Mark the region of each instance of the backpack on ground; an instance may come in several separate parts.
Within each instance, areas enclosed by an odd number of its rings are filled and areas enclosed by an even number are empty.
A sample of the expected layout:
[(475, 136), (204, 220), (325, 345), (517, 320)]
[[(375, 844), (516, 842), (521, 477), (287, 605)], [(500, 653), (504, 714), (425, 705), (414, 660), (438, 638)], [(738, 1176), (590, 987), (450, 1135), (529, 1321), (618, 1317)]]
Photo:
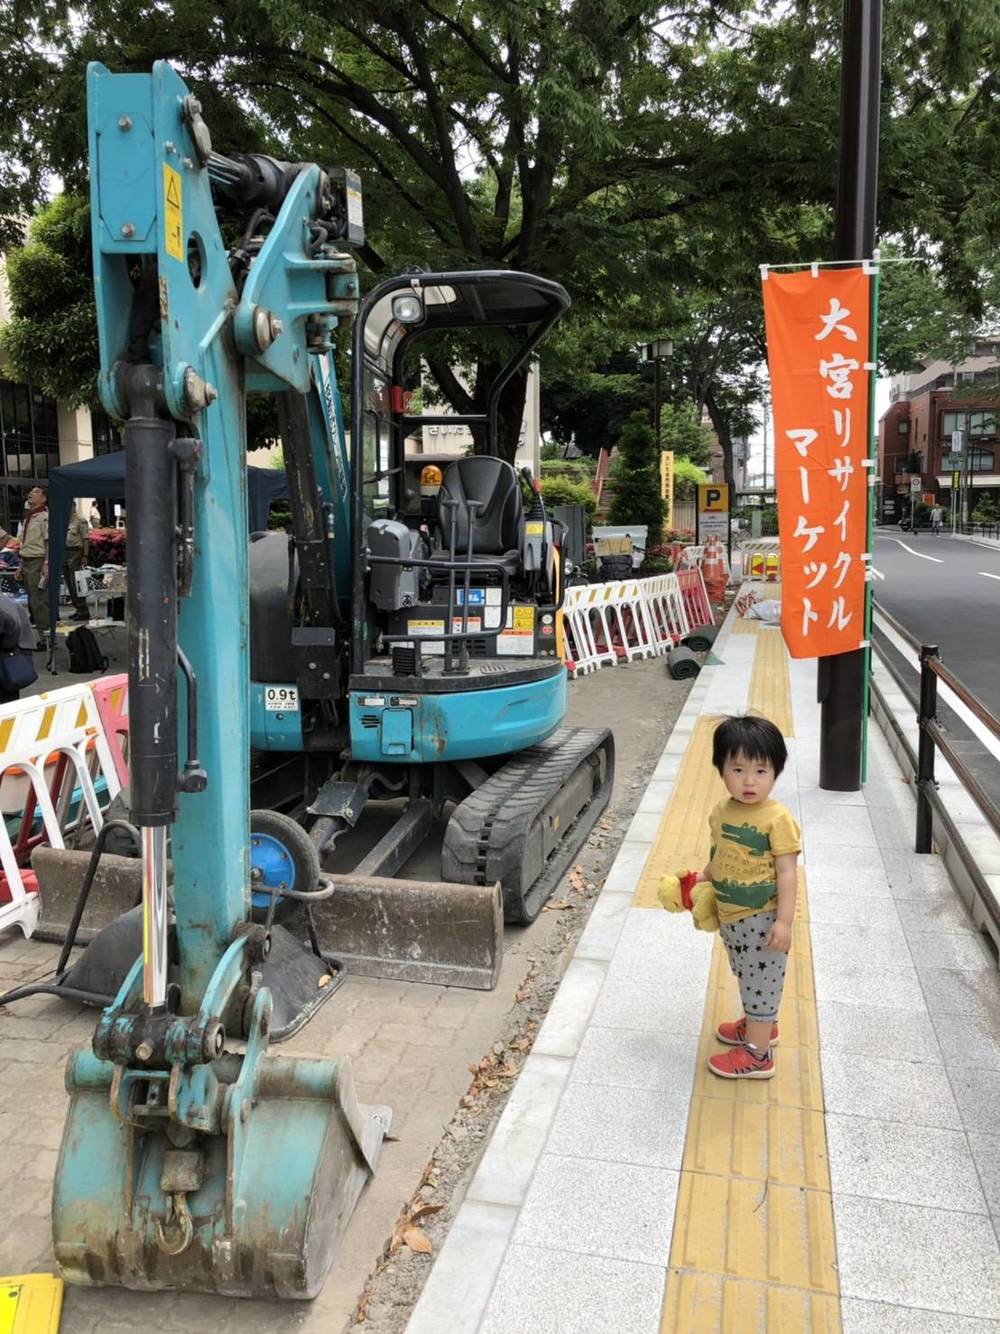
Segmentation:
[(81, 626), (68, 634), (66, 643), (70, 659), (70, 673), (91, 673), (103, 671), (108, 667), (108, 659), (101, 651), (96, 636), (87, 626)]

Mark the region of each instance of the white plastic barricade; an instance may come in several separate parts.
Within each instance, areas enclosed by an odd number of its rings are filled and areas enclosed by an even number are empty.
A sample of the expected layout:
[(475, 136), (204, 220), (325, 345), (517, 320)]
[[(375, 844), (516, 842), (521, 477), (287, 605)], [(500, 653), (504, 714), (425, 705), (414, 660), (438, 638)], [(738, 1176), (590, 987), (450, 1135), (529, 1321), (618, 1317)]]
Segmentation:
[[(92, 692), (84, 682), (0, 706), (0, 787), (15, 785), (23, 794), (21, 830), (13, 843), (5, 821), (0, 817), (0, 929), (18, 925), (26, 937), (32, 935), (39, 918), (37, 884), (31, 871), (22, 868), (35, 844), (44, 841), (57, 848), (65, 847), (64, 834), (86, 818), (97, 832), (104, 822), (94, 780), (102, 776), (109, 801), (120, 791), (121, 786)], [(34, 830), (39, 817), (42, 831)]]
[(620, 644), (621, 655), (628, 661), (657, 656), (659, 651), (644, 592), (645, 580), (637, 578), (618, 582), (608, 586), (614, 589), (612, 603)]
[(688, 545), (683, 547), (677, 562), (676, 570), (699, 568), (704, 555), (705, 545)]
[(566, 591), (562, 611), (566, 663), (571, 676), (575, 677), (596, 671), (600, 666), (585, 599), (588, 586), (570, 586)]
[(584, 675), (605, 666), (666, 654), (697, 626), (713, 621), (700, 569), (696, 567), (675, 573), (570, 587), (566, 591), (563, 613), (567, 666), (572, 676)]
[(642, 581), (648, 614), (657, 648), (660, 653), (669, 652), (691, 629), (688, 619), (677, 575), (672, 573), (648, 577)]
[(604, 665), (616, 665), (618, 658), (615, 648), (615, 630), (613, 614), (613, 606), (617, 584), (608, 582), (585, 585), (576, 589), (580, 614), (580, 634), (586, 637), (591, 649), (592, 671)]

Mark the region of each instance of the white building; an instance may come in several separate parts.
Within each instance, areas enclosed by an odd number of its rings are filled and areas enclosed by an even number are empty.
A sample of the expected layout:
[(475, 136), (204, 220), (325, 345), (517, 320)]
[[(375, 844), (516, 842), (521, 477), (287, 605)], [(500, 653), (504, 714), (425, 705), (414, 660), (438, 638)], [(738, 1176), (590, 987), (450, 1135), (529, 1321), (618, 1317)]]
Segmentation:
[[(534, 477), (540, 476), (540, 381), (538, 363), (532, 362), (528, 372), (525, 402), (515, 463), (517, 467), (529, 467)], [(422, 438), (413, 434), (407, 441), (407, 454), (441, 454), (458, 456), (472, 449), (474, 438), (466, 425), (430, 425), (422, 428)], [(426, 408), (427, 415), (454, 415), (446, 403)]]

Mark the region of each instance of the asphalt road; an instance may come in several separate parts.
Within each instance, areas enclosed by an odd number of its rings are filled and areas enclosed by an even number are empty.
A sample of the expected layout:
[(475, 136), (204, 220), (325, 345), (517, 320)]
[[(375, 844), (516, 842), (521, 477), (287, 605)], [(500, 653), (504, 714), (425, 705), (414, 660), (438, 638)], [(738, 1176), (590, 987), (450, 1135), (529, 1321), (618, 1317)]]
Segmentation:
[(922, 531), (917, 536), (891, 528), (876, 530), (873, 564), (885, 579), (875, 581), (875, 599), (921, 643), (937, 643), (945, 663), (966, 686), (996, 714), (1000, 714), (1000, 550)]

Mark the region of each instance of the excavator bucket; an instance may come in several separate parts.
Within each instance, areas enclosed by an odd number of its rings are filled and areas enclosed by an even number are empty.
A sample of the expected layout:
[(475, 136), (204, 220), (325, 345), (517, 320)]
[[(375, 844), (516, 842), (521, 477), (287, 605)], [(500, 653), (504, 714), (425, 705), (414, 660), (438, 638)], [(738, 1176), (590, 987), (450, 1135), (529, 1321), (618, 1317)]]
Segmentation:
[[(503, 907), (499, 885), (448, 883), (350, 874), (329, 874), (336, 893), (312, 909), (321, 947), (342, 962), (350, 974), (490, 990), (496, 985), (503, 953)], [(97, 1004), (105, 1004), (116, 993), (142, 947), (140, 913), (129, 909), (141, 892), (141, 863), (138, 859), (104, 855), (98, 863), (76, 940), (92, 942), (62, 979), (70, 999), (80, 999), (85, 992), (100, 993)], [(44, 937), (64, 941), (75, 917), (91, 854), (74, 850), (38, 848), (31, 860), (42, 892)], [(315, 977), (293, 987), (288, 998), (290, 965), (309, 966), (310, 956), (286, 940), (282, 927), (273, 928), (276, 943), (264, 971), (264, 982), (271, 988), (276, 1010), (272, 1042), (292, 1034), (298, 1015), (307, 1013), (309, 988), (315, 995)], [(305, 937), (305, 925), (288, 919), (298, 937)]]
[[(213, 1107), (176, 1107), (179, 1084), (170, 1071), (124, 1070), (81, 1049), (70, 1060), (66, 1080), (70, 1098), (53, 1199), (53, 1233), (56, 1258), (66, 1280), (83, 1285), (118, 1285), (138, 1290), (195, 1290), (242, 1297), (314, 1298), (322, 1287), (341, 1233), (376, 1163), (392, 1117), (388, 1108), (358, 1105), (349, 1063), (266, 1056), (266, 1023), (250, 1038), (245, 1055), (223, 1054), (189, 1088), (195, 1097), (217, 1090), (218, 1123), (202, 1133), (191, 1128), (200, 1119), (211, 1126)], [(185, 1124), (173, 1118), (181, 1110)]]

